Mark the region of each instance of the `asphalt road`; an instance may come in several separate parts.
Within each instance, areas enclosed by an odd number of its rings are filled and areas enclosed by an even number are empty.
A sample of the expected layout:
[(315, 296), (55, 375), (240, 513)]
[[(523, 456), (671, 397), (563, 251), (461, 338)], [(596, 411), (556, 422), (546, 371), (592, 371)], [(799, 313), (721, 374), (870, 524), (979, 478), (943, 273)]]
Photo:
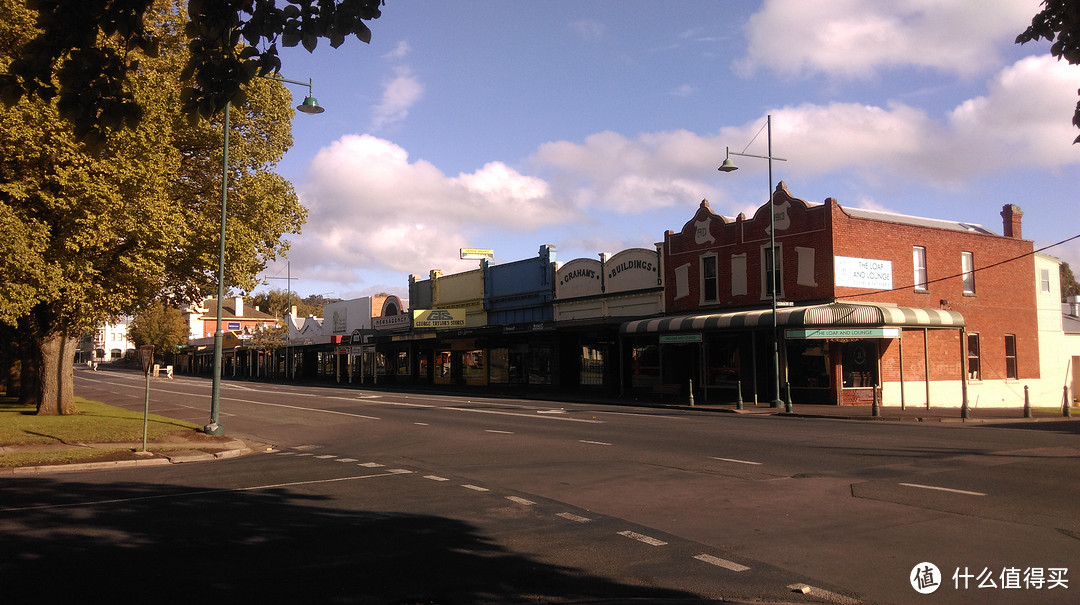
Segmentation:
[[(915, 603), (1076, 603), (1074, 577), (1080, 564), (1080, 439), (1072, 424), (932, 425), (753, 416), (598, 404), (479, 398), (225, 381), (220, 416), (228, 434), (270, 444), (273, 450), (232, 460), (136, 469), (40, 475), (0, 482), (0, 535), (10, 556), (0, 563), (0, 584), (10, 596), (35, 586), (76, 594), (85, 583), (105, 591), (111, 582), (148, 591), (156, 600), (188, 600), (197, 594), (244, 600), (393, 603), (708, 601)], [(152, 412), (205, 424), (210, 381), (180, 377), (152, 382)], [(141, 411), (143, 380), (139, 374), (76, 371), (76, 394)], [(909, 576), (922, 561), (939, 567), (938, 590), (926, 596), (915, 591)], [(77, 570), (70, 583), (40, 583), (54, 569)]]

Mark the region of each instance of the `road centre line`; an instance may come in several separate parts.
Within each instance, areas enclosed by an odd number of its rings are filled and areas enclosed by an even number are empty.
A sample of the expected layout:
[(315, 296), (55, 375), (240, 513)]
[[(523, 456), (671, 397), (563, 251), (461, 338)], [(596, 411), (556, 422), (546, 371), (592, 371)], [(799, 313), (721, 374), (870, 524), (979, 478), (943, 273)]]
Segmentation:
[(572, 521), (580, 523), (586, 523), (591, 521), (591, 519), (580, 516), (567, 512), (559, 513), (556, 516)]
[(598, 441), (586, 440), (579, 440), (580, 443), (595, 445), (606, 446), (612, 446), (612, 443)]
[(934, 486), (919, 484), (901, 482), (899, 485), (916, 488), (955, 493), (964, 495), (981, 496), (986, 496), (987, 494), (979, 492)]
[(468, 484), (463, 484), (462, 487), (475, 491), (482, 492), (486, 492), (490, 491), (489, 489), (474, 485)]
[(394, 469), (383, 473), (326, 479), (301, 481), (234, 488), (203, 490), (170, 494), (92, 501), (86, 501), (74, 503), (56, 504), (22, 507), (0, 508), (0, 512), (12, 512), (64, 508), (71, 508), (153, 500), (171, 499), (222, 493), (234, 493), (329, 483), (395, 476), (413, 472), (403, 469)]
[(514, 434), (514, 432), (510, 431), (500, 430), (486, 429), (485, 432), (499, 434)]
[(449, 479), (442, 477), (434, 475), (424, 475), (423, 478), (435, 481), (442, 482), (449, 481)]
[(714, 457), (710, 456), (709, 458), (711, 459), (728, 462), (741, 464), (752, 465), (761, 465), (764, 463), (758, 462), (734, 459), (718, 457)]
[(667, 542), (662, 541), (633, 531), (622, 531), (617, 533), (620, 535), (654, 546), (660, 546), (667, 545)]
[(519, 504), (527, 506), (531, 506), (536, 504), (536, 502), (523, 498), (515, 496), (506, 496), (506, 499)]
[(728, 569), (737, 572), (749, 571), (751, 568), (731, 561), (703, 553), (692, 557), (695, 559), (716, 566)]

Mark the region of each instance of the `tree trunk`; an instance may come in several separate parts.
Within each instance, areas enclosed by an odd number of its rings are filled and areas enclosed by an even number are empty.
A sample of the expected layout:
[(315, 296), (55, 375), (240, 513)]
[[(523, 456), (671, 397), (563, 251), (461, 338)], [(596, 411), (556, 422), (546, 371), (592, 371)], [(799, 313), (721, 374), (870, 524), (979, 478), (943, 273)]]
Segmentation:
[(73, 360), (77, 339), (70, 337), (65, 331), (47, 333), (39, 340), (40, 360), (40, 369), (38, 377), (40, 388), (40, 398), (38, 402), (37, 415), (60, 415), (77, 414), (78, 410), (74, 404), (73, 385)]

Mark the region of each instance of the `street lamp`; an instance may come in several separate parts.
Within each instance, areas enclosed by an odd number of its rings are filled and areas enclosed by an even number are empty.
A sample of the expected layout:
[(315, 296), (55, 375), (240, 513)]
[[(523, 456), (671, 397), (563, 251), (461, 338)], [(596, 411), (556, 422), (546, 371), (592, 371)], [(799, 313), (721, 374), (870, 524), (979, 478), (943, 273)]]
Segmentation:
[[(217, 436), (224, 435), (224, 427), (219, 421), (222, 350), (223, 345), (222, 314), (224, 291), (224, 274), (226, 235), (226, 219), (228, 180), (229, 118), (230, 103), (226, 102), (224, 112), (221, 209), (220, 214), (220, 230), (217, 283), (216, 321), (217, 323), (214, 338), (214, 348), (210, 422), (203, 428), (206, 434)], [(296, 110), (309, 114), (318, 114), (324, 111), (312, 94), (312, 79), (306, 82), (291, 80), (276, 75), (260, 77), (280, 82), (308, 86), (308, 93), (301, 105), (297, 106)]]
[[(779, 408), (781, 404), (780, 393), (779, 345), (777, 311), (777, 266), (775, 235), (775, 210), (773, 206), (773, 175), (772, 164), (773, 160), (782, 161), (788, 160), (773, 156), (771, 148), (771, 115), (767, 115), (767, 125), (768, 151), (766, 156), (732, 152), (726, 147), (726, 157), (718, 170), (724, 172), (731, 172), (739, 168), (729, 159), (731, 155), (764, 159), (768, 160), (769, 188), (770, 245), (768, 260), (771, 265), (769, 272), (769, 288), (771, 295), (772, 317), (773, 366), (774, 372), (774, 398), (771, 404), (772, 408)], [(789, 395), (785, 411), (790, 413), (792, 409)]]

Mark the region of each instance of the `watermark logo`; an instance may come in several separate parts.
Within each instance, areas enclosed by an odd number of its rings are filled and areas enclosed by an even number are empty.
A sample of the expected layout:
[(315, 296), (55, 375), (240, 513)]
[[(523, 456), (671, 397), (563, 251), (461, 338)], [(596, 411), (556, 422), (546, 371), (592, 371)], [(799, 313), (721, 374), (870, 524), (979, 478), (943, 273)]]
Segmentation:
[(909, 578), (912, 587), (921, 594), (930, 594), (934, 592), (941, 586), (942, 576), (938, 567), (932, 563), (928, 562), (921, 562), (914, 567), (911, 572)]

